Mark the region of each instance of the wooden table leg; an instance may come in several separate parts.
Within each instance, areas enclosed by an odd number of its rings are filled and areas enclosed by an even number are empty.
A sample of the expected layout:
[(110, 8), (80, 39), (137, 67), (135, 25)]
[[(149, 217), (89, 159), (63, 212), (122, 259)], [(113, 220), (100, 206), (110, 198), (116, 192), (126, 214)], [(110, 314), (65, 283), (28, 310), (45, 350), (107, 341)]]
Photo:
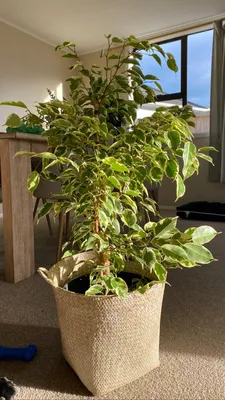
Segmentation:
[(27, 189), (27, 177), (31, 170), (31, 164), (29, 156), (18, 156), (14, 157), (18, 151), (30, 151), (30, 142), (23, 140), (0, 140), (1, 173), (2, 177), (3, 218), (4, 241), (5, 255), (5, 276), (7, 282), (15, 283), (31, 276), (35, 273), (34, 248), (34, 236), (32, 212), (33, 206), (32, 197)]

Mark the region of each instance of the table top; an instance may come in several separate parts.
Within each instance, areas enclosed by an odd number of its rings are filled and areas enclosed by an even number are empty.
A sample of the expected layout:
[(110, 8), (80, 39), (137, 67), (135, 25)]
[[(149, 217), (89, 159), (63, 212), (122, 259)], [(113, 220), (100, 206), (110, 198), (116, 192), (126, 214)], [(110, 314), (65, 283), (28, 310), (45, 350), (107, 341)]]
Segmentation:
[(33, 134), (18, 132), (9, 132), (11, 133), (0, 132), (0, 139), (12, 139), (23, 140), (36, 141), (43, 142), (47, 142), (47, 137), (37, 134)]

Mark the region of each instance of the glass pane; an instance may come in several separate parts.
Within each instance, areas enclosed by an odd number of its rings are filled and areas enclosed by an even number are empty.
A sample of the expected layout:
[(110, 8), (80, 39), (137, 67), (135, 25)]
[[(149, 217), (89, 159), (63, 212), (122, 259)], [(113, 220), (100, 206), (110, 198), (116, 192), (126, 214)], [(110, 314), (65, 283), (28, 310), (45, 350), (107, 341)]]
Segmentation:
[(213, 36), (213, 30), (193, 34), (188, 36), (188, 87), (187, 92), (188, 104), (191, 105), (196, 116), (195, 121), (195, 127), (193, 130), (194, 133), (209, 133), (210, 111), (210, 96), (211, 74), (212, 48)]
[(212, 30), (193, 34), (188, 36), (188, 92), (187, 94), (189, 103), (193, 103), (197, 106), (209, 108), (210, 106), (210, 91), (211, 71), (212, 49), (213, 31)]
[[(175, 41), (160, 45), (165, 52), (172, 53), (175, 58), (176, 62), (178, 66), (178, 72), (176, 73), (172, 71), (168, 68), (166, 63), (161, 56), (162, 62), (162, 67), (157, 63), (153, 57), (149, 56), (147, 52), (140, 52), (143, 54), (143, 58), (140, 62), (140, 67), (145, 75), (149, 74), (154, 75), (159, 78), (159, 82), (161, 85), (165, 94), (179, 93), (181, 90), (181, 76), (180, 72), (181, 62), (181, 43), (180, 39)], [(155, 86), (153, 82), (145, 82), (150, 86), (155, 89)], [(163, 94), (157, 90), (156, 91), (157, 94)], [(156, 52), (155, 53), (160, 56), (160, 53)]]

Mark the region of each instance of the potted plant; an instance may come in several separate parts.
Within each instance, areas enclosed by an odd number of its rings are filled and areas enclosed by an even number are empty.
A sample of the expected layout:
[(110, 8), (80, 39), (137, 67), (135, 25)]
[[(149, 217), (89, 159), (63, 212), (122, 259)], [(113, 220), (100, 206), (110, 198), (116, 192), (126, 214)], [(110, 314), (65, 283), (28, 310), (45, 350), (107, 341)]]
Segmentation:
[[(193, 113), (190, 107), (158, 108), (152, 116), (139, 121), (136, 117), (137, 108), (145, 102), (153, 102), (155, 98), (153, 84), (162, 90), (156, 76), (143, 74), (139, 65), (144, 50), (160, 64), (161, 58), (165, 59), (169, 68), (177, 72), (177, 66), (172, 54), (164, 52), (162, 48), (145, 40), (139, 40), (132, 36), (122, 39), (108, 35), (108, 48), (102, 51), (100, 57), (105, 59), (105, 67), (101, 70), (97, 64), (87, 69), (79, 58), (74, 43), (66, 42), (56, 48), (66, 51), (62, 56), (75, 61), (69, 69), (79, 71), (76, 75), (68, 77), (71, 91), (71, 101), (53, 99), (37, 105), (37, 115), (32, 114), (23, 103), (18, 104), (26, 109), (26, 119), (31, 123), (42, 123), (50, 146), (54, 151), (40, 154), (28, 153), (33, 157), (42, 157), (42, 173), (33, 171), (28, 178), (28, 187), (31, 193), (35, 190), (41, 177), (50, 181), (60, 180), (62, 184), (61, 201), (54, 203), (46, 203), (39, 212), (39, 218), (54, 210), (55, 217), (61, 212), (75, 212), (70, 242), (64, 244), (64, 259), (48, 270), (40, 267), (39, 272), (54, 289), (59, 319), (64, 356), (86, 386), (94, 394), (104, 394), (140, 377), (159, 365), (159, 343), (161, 308), (169, 268), (190, 268), (213, 262), (213, 256), (204, 245), (216, 236), (217, 232), (211, 227), (188, 228), (184, 233), (177, 228), (177, 218), (159, 218), (159, 222), (153, 222), (151, 216), (156, 213), (155, 202), (148, 196), (148, 185), (152, 183), (160, 184), (165, 176), (176, 182), (177, 199), (185, 194), (185, 180), (198, 171), (200, 157), (212, 161), (204, 152), (213, 148), (196, 149), (189, 126), (193, 124)], [(53, 174), (50, 169), (54, 165), (59, 166), (59, 175)]]

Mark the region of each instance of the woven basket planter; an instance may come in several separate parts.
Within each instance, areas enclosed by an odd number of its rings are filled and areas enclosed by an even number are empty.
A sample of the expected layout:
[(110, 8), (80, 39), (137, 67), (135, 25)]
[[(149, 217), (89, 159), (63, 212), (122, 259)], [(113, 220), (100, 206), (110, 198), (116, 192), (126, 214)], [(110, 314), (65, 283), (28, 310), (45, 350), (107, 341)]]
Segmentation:
[[(131, 382), (146, 374), (159, 365), (159, 342), (161, 311), (164, 289), (164, 284), (155, 285), (143, 295), (136, 292), (129, 293), (125, 300), (114, 295), (104, 296), (88, 296), (73, 293), (64, 289), (65, 284), (75, 277), (89, 273), (91, 267), (86, 265), (85, 261), (96, 258), (94, 252), (87, 252), (62, 260), (48, 271), (42, 268), (38, 270), (46, 281), (53, 286), (56, 302), (60, 327), (63, 352), (65, 358), (87, 388), (95, 395), (102, 395)], [(140, 273), (139, 266), (130, 263), (125, 270), (129, 272)]]

